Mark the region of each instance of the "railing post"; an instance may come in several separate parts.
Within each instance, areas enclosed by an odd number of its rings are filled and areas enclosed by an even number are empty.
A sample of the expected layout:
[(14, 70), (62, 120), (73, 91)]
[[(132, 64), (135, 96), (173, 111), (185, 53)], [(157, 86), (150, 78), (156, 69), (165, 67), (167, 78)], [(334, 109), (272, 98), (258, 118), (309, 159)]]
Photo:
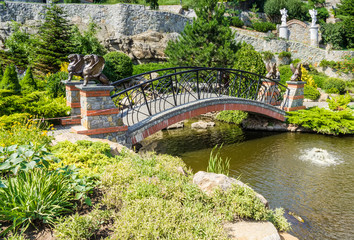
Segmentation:
[(146, 105), (150, 116), (152, 115), (151, 112), (150, 107), (149, 107), (145, 92), (143, 88), (143, 86), (141, 86), (141, 91), (142, 91), (145, 102)]
[(174, 89), (172, 78), (171, 76), (170, 78), (170, 83), (173, 95), (173, 99), (174, 99), (175, 106), (177, 106), (177, 102), (176, 95)]
[(197, 75), (197, 89), (198, 99), (200, 99), (200, 95), (199, 82), (199, 71), (198, 69), (196, 73)]

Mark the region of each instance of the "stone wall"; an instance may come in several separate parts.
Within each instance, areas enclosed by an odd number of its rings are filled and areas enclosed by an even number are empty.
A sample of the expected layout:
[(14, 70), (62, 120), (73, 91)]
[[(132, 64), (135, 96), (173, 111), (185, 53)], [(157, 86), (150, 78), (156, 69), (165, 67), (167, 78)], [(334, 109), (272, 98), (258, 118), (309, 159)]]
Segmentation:
[(289, 39), (291, 41), (295, 41), (310, 45), (311, 44), (310, 37), (310, 31), (309, 24), (295, 19), (288, 21), (287, 23), (290, 34)]
[(252, 37), (253, 33), (249, 33), (245, 30), (240, 31), (236, 28), (232, 28), (236, 31), (235, 41), (244, 41), (254, 46), (257, 51), (270, 51), (274, 53), (279, 53), (283, 51), (291, 52), (292, 56), (290, 57), (293, 59), (300, 59), (304, 62), (318, 64), (324, 59), (336, 61), (340, 61), (343, 60), (343, 57), (346, 56), (354, 57), (354, 51), (331, 51), (309, 46), (305, 44), (299, 42), (282, 40), (275, 39), (269, 40), (265, 40), (261, 35), (258, 37), (253, 36)]

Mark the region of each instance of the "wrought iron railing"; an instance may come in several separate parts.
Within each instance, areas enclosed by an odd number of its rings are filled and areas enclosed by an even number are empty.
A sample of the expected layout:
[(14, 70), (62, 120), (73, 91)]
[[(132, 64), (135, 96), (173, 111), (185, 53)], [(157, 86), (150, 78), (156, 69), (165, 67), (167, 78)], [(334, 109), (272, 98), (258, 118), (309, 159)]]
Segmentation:
[(262, 102), (283, 108), (287, 102), (283, 100), (283, 94), (290, 89), (275, 80), (268, 79), (260, 75), (235, 69), (215, 68), (189, 67), (180, 67), (176, 68), (170, 68), (153, 71), (137, 75), (117, 81), (111, 84), (115, 87), (111, 97), (120, 111), (124, 124), (130, 126), (147, 118), (156, 114), (177, 106), (205, 99), (228, 97), (233, 97), (254, 100)]

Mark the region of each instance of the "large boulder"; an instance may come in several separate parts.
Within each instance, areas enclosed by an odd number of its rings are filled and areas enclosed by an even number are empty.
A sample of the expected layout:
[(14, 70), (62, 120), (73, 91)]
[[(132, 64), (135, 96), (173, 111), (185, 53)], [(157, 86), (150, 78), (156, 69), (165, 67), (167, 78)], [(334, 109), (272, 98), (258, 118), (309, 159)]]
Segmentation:
[(231, 223), (227, 223), (224, 225), (224, 229), (230, 239), (245, 240), (281, 240), (281, 239), (276, 229), (272, 223), (268, 222), (257, 222), (243, 221), (239, 221), (241, 222)]
[(209, 127), (214, 127), (215, 125), (215, 123), (213, 122), (209, 122), (199, 121), (191, 124), (191, 128), (200, 129), (207, 129)]
[[(227, 191), (233, 184), (236, 184), (242, 187), (252, 189), (252, 188), (240, 181), (222, 174), (210, 173), (202, 171), (198, 171), (194, 176), (193, 179), (193, 183), (197, 184), (199, 188), (208, 194), (212, 194), (212, 192), (216, 189), (214, 188), (220, 187), (223, 191)], [(268, 201), (261, 195), (262, 194), (256, 193), (256, 197), (267, 207), (269, 206)]]

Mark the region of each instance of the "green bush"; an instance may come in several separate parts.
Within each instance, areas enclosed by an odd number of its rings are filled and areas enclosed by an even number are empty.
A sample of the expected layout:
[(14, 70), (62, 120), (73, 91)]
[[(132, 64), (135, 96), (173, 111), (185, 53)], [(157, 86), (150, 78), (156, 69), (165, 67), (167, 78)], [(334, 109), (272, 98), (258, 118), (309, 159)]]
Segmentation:
[(252, 27), (257, 31), (262, 32), (266, 32), (271, 31), (276, 29), (276, 25), (274, 23), (268, 22), (261, 22), (257, 21), (252, 23)]
[(263, 60), (265, 61), (269, 61), (273, 59), (274, 55), (271, 51), (263, 51), (265, 52), (261, 52), (262, 56), (263, 56)]
[(280, 9), (286, 8), (288, 11), (288, 15), (289, 15), (288, 19), (298, 19), (304, 21), (304, 20), (308, 20), (308, 6), (304, 3), (299, 0), (267, 0), (265, 3), (264, 8), (264, 12), (271, 18), (273, 22), (280, 22)]
[(230, 26), (241, 28), (244, 24), (244, 23), (239, 17), (235, 16), (227, 18), (229, 19)]
[(26, 71), (26, 73), (24, 77), (21, 81), (20, 83), (21, 87), (21, 91), (24, 92), (32, 92), (36, 90), (37, 90), (37, 86), (36, 82), (33, 77), (32, 70), (31, 66), (30, 68), (29, 66)]
[(0, 220), (11, 222), (12, 226), (6, 229), (8, 231), (18, 229), (21, 225), (25, 229), (32, 223), (39, 221), (43, 223), (52, 225), (56, 220), (56, 218), (65, 213), (70, 212), (73, 205), (71, 201), (73, 200), (71, 185), (69, 179), (64, 175), (49, 171), (43, 168), (39, 168), (26, 172), (20, 172), (17, 176), (8, 178), (4, 182), (7, 187), (3, 188), (0, 188)]
[(216, 117), (217, 120), (229, 123), (239, 124), (243, 123), (241, 122), (248, 117), (248, 113), (246, 112), (241, 111), (237, 110), (225, 110), (227, 111), (222, 111), (217, 114)]
[(320, 66), (323, 67), (329, 67), (334, 69), (341, 73), (341, 72), (346, 73), (353, 73), (354, 71), (354, 58), (350, 58), (342, 61), (331, 61), (325, 60), (325, 59), (320, 62)]
[(161, 63), (151, 63), (143, 64), (133, 65), (133, 71), (132, 75), (136, 75), (147, 72), (151, 71), (156, 70), (173, 67), (174, 66), (170, 63), (168, 62), (165, 62)]
[(285, 57), (290, 58), (291, 58), (291, 52), (287, 52), (283, 51), (279, 53), (278, 57), (281, 59)]
[(123, 53), (119, 52), (111, 52), (104, 55), (105, 62), (106, 60), (105, 67), (103, 71), (103, 72), (108, 78), (111, 82), (114, 82), (121, 79), (131, 76), (133, 72), (133, 65), (132, 61), (128, 56)]
[(286, 84), (286, 81), (290, 81), (291, 77), (293, 74), (291, 70), (289, 65), (282, 65), (284, 66), (279, 66), (279, 69), (281, 81), (280, 83), (285, 84)]
[(309, 109), (292, 112), (288, 112), (288, 116), (287, 121), (289, 123), (298, 125), (310, 129), (319, 133), (336, 135), (341, 134), (354, 134), (354, 120), (353, 111), (349, 109), (344, 110), (335, 112), (330, 110), (327, 110), (323, 108), (314, 107)]
[(330, 109), (336, 111), (340, 111), (346, 109), (351, 100), (351, 97), (349, 93), (346, 93), (348, 94), (338, 96), (333, 98), (334, 99), (327, 99), (328, 104), (329, 108)]
[(317, 100), (320, 96), (321, 95), (319, 91), (314, 87), (306, 85), (305, 84), (304, 91), (304, 96), (306, 99)]
[(267, 0), (264, 5), (264, 12), (274, 21), (272, 22), (276, 22), (280, 20), (280, 9), (286, 8), (285, 7), (286, 5), (284, 0)]
[(4, 89), (0, 89), (0, 98), (2, 98), (14, 95), (20, 94), (20, 92), (12, 90)]
[(314, 80), (316, 85), (320, 88), (323, 88), (323, 85), (327, 78), (328, 78), (325, 74), (321, 73), (316, 73), (318, 74), (311, 74), (311, 76), (312, 76)]
[(326, 93), (331, 93), (344, 94), (346, 86), (345, 81), (342, 80), (337, 78), (329, 78), (323, 83), (323, 87)]
[(250, 72), (262, 75), (266, 75), (266, 68), (261, 55), (260, 53), (256, 51), (252, 45), (243, 42), (241, 48), (237, 51), (236, 56), (236, 61), (233, 68), (236, 69)]
[(332, 45), (334, 49), (341, 49), (345, 47), (345, 27), (342, 21), (337, 23), (320, 23), (321, 27), (322, 39), (324, 44), (330, 44)]
[(58, 167), (62, 165), (74, 165), (79, 168), (82, 173), (86, 175), (92, 176), (98, 173), (103, 173), (105, 165), (115, 162), (110, 153), (110, 147), (108, 144), (99, 142), (92, 142), (84, 140), (78, 141), (75, 144), (68, 141), (60, 142), (51, 148), (52, 153), (62, 161), (56, 165), (52, 168)]
[(4, 115), (0, 117), (0, 122), (4, 128), (10, 128), (15, 122), (19, 122), (20, 123), (24, 122), (28, 119), (29, 119), (30, 114), (28, 113), (13, 113), (15, 114), (8, 115)]
[(46, 86), (46, 90), (49, 94), (51, 97), (56, 98), (61, 96), (65, 96), (65, 85), (60, 81), (65, 80), (68, 78), (68, 73), (64, 72), (58, 72), (54, 74), (50, 74), (46, 76), (44, 81), (47, 83)]
[(10, 90), (19, 91), (21, 90), (21, 86), (20, 86), (15, 67), (13, 64), (11, 64), (6, 67), (2, 80), (0, 83), (0, 89), (6, 89)]

